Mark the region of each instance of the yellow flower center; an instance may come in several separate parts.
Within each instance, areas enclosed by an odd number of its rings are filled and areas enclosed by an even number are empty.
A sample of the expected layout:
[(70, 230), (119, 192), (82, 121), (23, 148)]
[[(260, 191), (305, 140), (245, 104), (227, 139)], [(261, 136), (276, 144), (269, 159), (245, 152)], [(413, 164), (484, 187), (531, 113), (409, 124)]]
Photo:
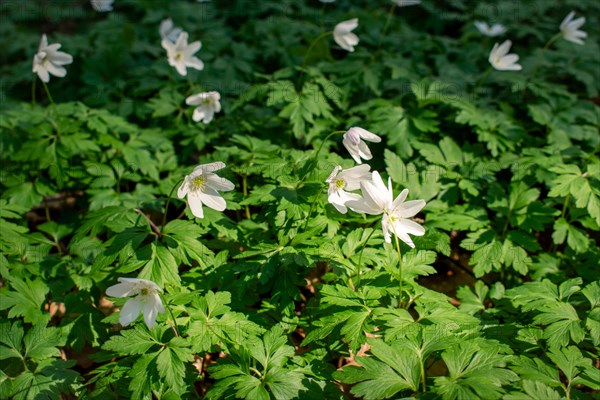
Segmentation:
[(191, 183), (190, 184), (190, 189), (193, 191), (203, 191), (204, 189), (205, 184), (206, 180), (206, 176), (202, 175), (196, 176), (198, 177), (193, 178)]
[(149, 290), (146, 288), (142, 288), (140, 292), (141, 295), (145, 295), (144, 296), (149, 294)]
[(183, 54), (181, 52), (177, 52), (179, 53), (176, 53), (175, 58), (175, 60), (179, 61), (183, 59)]
[(339, 189), (343, 189), (345, 187), (346, 183), (344, 180), (338, 179), (337, 179), (335, 183), (336, 188)]

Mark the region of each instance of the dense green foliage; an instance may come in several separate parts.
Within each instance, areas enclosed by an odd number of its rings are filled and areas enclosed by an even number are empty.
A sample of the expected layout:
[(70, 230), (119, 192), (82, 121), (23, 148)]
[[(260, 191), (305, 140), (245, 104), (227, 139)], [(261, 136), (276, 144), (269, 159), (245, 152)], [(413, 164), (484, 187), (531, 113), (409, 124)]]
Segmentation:
[[(592, 1), (427, 1), (412, 7), (396, 7), (385, 1), (220, 2), (116, 0), (113, 13), (97, 13), (85, 1), (9, 2), (3, 5), (2, 40), (0, 222), (0, 398), (61, 398), (70, 393), (82, 398), (333, 399), (337, 398), (546, 399), (590, 399), (600, 388), (598, 352), (600, 345), (600, 189), (599, 126), (600, 4)], [(337, 164), (349, 169), (354, 163), (334, 132), (358, 125), (382, 137), (382, 143), (372, 144), (371, 168), (392, 179), (395, 194), (408, 187), (410, 199), (423, 199), (428, 203), (417, 217), (427, 234), (414, 238), (415, 250), (401, 243), (401, 274), (396, 247), (384, 242), (379, 216), (337, 212), (327, 201), (325, 180)], [(119, 327), (119, 310), (127, 299), (106, 298), (105, 290), (123, 276), (151, 279), (162, 288), (168, 309), (150, 330), (140, 318), (130, 326)], [(237, 186), (224, 194), (228, 209), (222, 213), (205, 207), (201, 220), (173, 192), (196, 165), (217, 161), (228, 164), (219, 173)], [(203, 45), (197, 55), (206, 65), (182, 78), (168, 63), (157, 27), (168, 16)], [(74, 57), (65, 78), (52, 77), (48, 85), (53, 104), (30, 66), (42, 33)], [(186, 96), (210, 90), (220, 91), (223, 110), (208, 124), (194, 122)], [(510, 37), (524, 70), (488, 73), (490, 49)], [(571, 9), (586, 17), (587, 38), (582, 46), (560, 38), (543, 50)], [(348, 18), (359, 18), (359, 43), (351, 54), (339, 48), (331, 36), (318, 36)], [(473, 20), (502, 22), (509, 30), (501, 38), (485, 38), (473, 27)]]

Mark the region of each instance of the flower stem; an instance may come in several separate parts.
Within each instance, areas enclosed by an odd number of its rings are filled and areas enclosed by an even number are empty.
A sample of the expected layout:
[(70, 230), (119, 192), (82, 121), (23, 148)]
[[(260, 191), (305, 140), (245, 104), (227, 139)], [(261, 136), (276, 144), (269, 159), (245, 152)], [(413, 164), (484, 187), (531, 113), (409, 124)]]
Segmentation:
[(398, 253), (399, 273), (399, 307), (402, 307), (403, 302), (402, 298), (403, 292), (403, 277), (402, 258), (400, 246), (398, 236), (396, 235), (395, 228), (394, 229), (395, 240), (396, 248)]
[(171, 318), (173, 322), (172, 323), (169, 319), (168, 322), (172, 329), (175, 335), (175, 336), (179, 337), (180, 336), (176, 327), (176, 320), (172, 311), (170, 307), (166, 301), (164, 296), (163, 294), (159, 292), (159, 295), (165, 307), (168, 311)]
[[(242, 186), (244, 198), (246, 198), (248, 195), (247, 184), (247, 176), (245, 175), (243, 175), (242, 182)], [(251, 213), (248, 205), (246, 203), (245, 208), (246, 219), (251, 220)]]
[(321, 189), (317, 195), (316, 195), (311, 203), (307, 217), (302, 229), (302, 231), (305, 231), (309, 222), (311, 214), (312, 214), (314, 207), (316, 203), (319, 198), (320, 193), (321, 195)]
[(488, 76), (493, 70), (492, 66), (491, 68), (490, 66), (482, 75), (477, 82), (474, 90), (474, 94), (477, 95), (477, 93), (480, 87), (485, 80)]
[(420, 361), (421, 361), (420, 365), (421, 371), (422, 385), (422, 389), (423, 393), (426, 393), (426, 374), (424, 366), (425, 362), (426, 361), (421, 358)]
[(318, 42), (327, 36), (332, 34), (332, 32), (323, 32), (313, 40), (309, 46), (309, 47), (303, 58), (303, 62), (301, 66), (301, 69), (300, 74), (297, 80), (296, 84), (297, 88), (304, 74), (304, 67), (306, 64), (311, 51)]
[(37, 75), (34, 75), (34, 78), (32, 82), (31, 96), (32, 94), (31, 102), (32, 106), (35, 106), (36, 104), (36, 89)]
[[(393, 223), (391, 224), (394, 234), (396, 247), (398, 255), (399, 273), (398, 277), (399, 279), (399, 307), (402, 307), (403, 281), (403, 276), (402, 259), (401, 250), (397, 233), (395, 227)], [(389, 214), (388, 216), (386, 212), (386, 217), (389, 218)]]
[(378, 53), (380, 49), (382, 42), (383, 38), (387, 32), (388, 29), (396, 8), (396, 4), (395, 3), (390, 7), (390, 11), (388, 13), (385, 25), (379, 38), (378, 44), (377, 46), (376, 53)]
[(58, 111), (57, 110), (56, 105), (52, 97), (48, 87), (44, 81), (42, 81), (42, 83), (48, 98), (51, 103), (54, 110), (57, 115), (58, 115)]
[(356, 286), (354, 287), (358, 288), (360, 286), (361, 274), (361, 268), (362, 262), (361, 264), (363, 252), (368, 242), (375, 231), (373, 228), (368, 236), (360, 251), (357, 266), (357, 274), (356, 272), (357, 277)]
[(532, 74), (530, 78), (530, 81), (534, 79), (536, 75), (539, 68), (540, 63), (545, 53), (550, 46), (552, 44), (562, 36), (562, 33), (558, 33), (555, 35), (547, 42), (542, 50), (536, 59), (536, 63), (532, 71)]
[(148, 223), (154, 232), (159, 238), (162, 236), (160, 228), (158, 228), (158, 227), (143, 211), (138, 208), (135, 208), (134, 211), (141, 215), (145, 217)]
[(166, 223), (167, 213), (168, 213), (168, 209), (172, 196), (173, 192), (174, 192), (176, 187), (183, 181), (180, 178), (172, 188), (168, 196), (167, 201), (165, 207), (165, 211), (163, 215), (163, 217), (161, 225), (161, 230), (163, 229)]
[(562, 36), (562, 32), (560, 32), (550, 38), (541, 51), (536, 59), (535, 65), (532, 70), (531, 76), (526, 80), (524, 89), (523, 90), (523, 95), (524, 97), (528, 87), (528, 83), (534, 80), (539, 68), (540, 63), (544, 56), (547, 49), (557, 40)]

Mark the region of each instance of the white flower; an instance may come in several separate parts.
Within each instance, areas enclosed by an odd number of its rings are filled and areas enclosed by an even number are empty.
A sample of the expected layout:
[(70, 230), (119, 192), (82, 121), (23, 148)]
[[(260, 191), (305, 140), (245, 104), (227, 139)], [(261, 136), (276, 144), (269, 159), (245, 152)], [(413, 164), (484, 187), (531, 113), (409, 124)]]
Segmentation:
[(560, 29), (562, 32), (565, 39), (572, 42), (582, 45), (585, 43), (581, 39), (587, 37), (587, 32), (578, 29), (585, 23), (585, 17), (581, 17), (574, 20), (575, 12), (571, 11), (565, 18), (560, 25)]
[(497, 70), (503, 71), (505, 70), (516, 71), (521, 70), (522, 66), (517, 63), (519, 56), (515, 54), (508, 54), (508, 53), (512, 44), (511, 40), (507, 40), (500, 45), (496, 43), (491, 51), (488, 59), (492, 66)]
[(220, 101), (220, 94), (215, 91), (210, 91), (212, 92), (199, 93), (186, 98), (186, 104), (197, 106), (195, 109), (192, 117), (194, 121), (198, 122), (202, 120), (203, 123), (208, 124), (213, 119), (214, 113), (220, 112), (221, 108)]
[(114, 0), (90, 0), (90, 2), (94, 10), (98, 12), (108, 12), (113, 10), (113, 6)]
[(357, 212), (362, 212), (373, 215), (383, 214), (382, 225), (385, 241), (391, 243), (391, 233), (393, 233), (401, 240), (411, 247), (415, 247), (409, 235), (421, 236), (425, 234), (425, 229), (417, 223), (409, 219), (418, 213), (426, 204), (424, 200), (405, 201), (408, 194), (408, 189), (404, 189), (394, 201), (391, 179), (388, 180), (388, 187), (386, 187), (378, 172), (374, 170), (371, 181), (362, 181), (360, 184), (363, 196), (360, 200), (354, 200), (346, 202), (346, 206)]
[(503, 34), (508, 30), (502, 24), (496, 23), (490, 27), (486, 22), (479, 21), (475, 21), (474, 24), (480, 33), (486, 36), (491, 37), (495, 37)]
[(203, 61), (193, 56), (201, 47), (200, 41), (196, 41), (189, 44), (187, 43), (188, 37), (188, 32), (181, 32), (178, 37), (175, 44), (167, 39), (163, 39), (161, 43), (163, 48), (167, 51), (168, 61), (171, 66), (175, 67), (178, 73), (183, 76), (187, 75), (187, 67), (194, 68), (201, 71), (204, 67)]
[(343, 170), (341, 166), (336, 166), (325, 182), (329, 184), (328, 193), (328, 201), (341, 213), (346, 214), (347, 212), (346, 202), (352, 200), (358, 200), (361, 198), (358, 194), (346, 192), (360, 189), (360, 182), (364, 180), (371, 180), (370, 165), (360, 165), (344, 170)]
[(333, 33), (334, 39), (337, 44), (345, 50), (352, 52), (354, 51), (354, 46), (358, 44), (359, 38), (353, 33), (351, 31), (358, 27), (358, 18), (354, 18), (349, 20), (341, 22), (335, 26)]
[(134, 296), (126, 302), (120, 312), (119, 323), (125, 327), (135, 321), (142, 310), (144, 315), (144, 320), (149, 329), (154, 326), (158, 314), (163, 313), (165, 310), (160, 297), (158, 293), (162, 291), (160, 287), (155, 283), (149, 280), (132, 278), (122, 278), (117, 279), (120, 283), (107, 288), (106, 293), (108, 296), (120, 298)]
[(58, 51), (61, 46), (61, 44), (56, 43), (48, 46), (48, 41), (46, 35), (43, 34), (39, 45), (38, 52), (34, 55), (32, 71), (37, 74), (42, 81), (46, 83), (50, 80), (49, 74), (59, 77), (63, 77), (66, 76), (67, 72), (63, 65), (71, 64), (73, 60), (72, 56), (64, 52)]
[(403, 7), (417, 5), (421, 3), (421, 0), (391, 0), (399, 7)]
[(352, 157), (358, 164), (362, 164), (361, 157), (366, 160), (371, 160), (372, 155), (368, 146), (363, 140), (377, 143), (381, 141), (380, 137), (362, 128), (356, 127), (351, 127), (343, 136), (343, 144), (349, 152)]
[(178, 39), (179, 35), (184, 31), (179, 27), (175, 27), (171, 18), (169, 18), (162, 21), (160, 25), (159, 32), (162, 39), (168, 40), (174, 43)]
[(203, 204), (217, 211), (223, 211), (226, 207), (226, 201), (218, 191), (230, 191), (234, 189), (234, 184), (228, 180), (213, 173), (225, 167), (224, 162), (214, 162), (197, 166), (190, 175), (186, 176), (177, 193), (179, 198), (182, 199), (187, 195), (187, 200), (193, 215), (199, 218), (203, 218)]

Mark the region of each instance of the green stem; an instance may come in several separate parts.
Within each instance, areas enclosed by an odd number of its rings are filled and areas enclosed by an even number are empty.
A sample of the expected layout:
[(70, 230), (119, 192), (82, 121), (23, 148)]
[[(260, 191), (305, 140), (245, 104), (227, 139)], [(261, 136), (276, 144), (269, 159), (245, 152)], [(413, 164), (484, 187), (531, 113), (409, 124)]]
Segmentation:
[[(247, 187), (247, 176), (245, 175), (243, 175), (242, 184), (242, 186), (244, 198), (246, 198), (248, 194)], [(248, 205), (246, 203), (245, 208), (246, 219), (250, 220), (251, 218), (251, 213)]]
[(44, 198), (43, 200), (45, 211), (45, 215), (48, 223), (49, 222), (51, 221), (51, 219), (48, 204), (46, 198)]
[[(399, 276), (398, 274), (399, 282), (399, 307), (402, 307), (403, 281), (403, 276), (402, 259), (401, 250), (397, 233), (394, 224), (392, 223), (392, 227), (394, 234), (396, 247), (398, 255), (399, 271)], [(386, 214), (386, 217), (389, 218), (389, 215)]]
[(311, 203), (307, 217), (302, 229), (302, 231), (305, 231), (309, 222), (311, 214), (312, 214), (314, 207), (316, 203), (319, 198), (320, 193), (321, 195), (321, 189), (317, 195), (316, 195)]
[[(333, 136), (341, 133), (345, 133), (347, 131), (343, 131), (339, 130), (340, 131), (335, 131), (329, 134), (321, 143), (310, 166), (310, 168), (307, 172), (305, 176), (305, 177), (309, 175), (314, 169), (317, 166), (318, 162), (318, 157), (324, 145), (327, 141), (327, 140)], [(304, 179), (300, 182), (304, 182)]]
[(172, 188), (168, 196), (167, 201), (165, 207), (165, 212), (164, 212), (162, 221), (161, 226), (161, 232), (164, 227), (165, 226), (167, 217), (168, 209), (172, 196), (173, 193), (178, 186), (179, 186), (183, 179), (179, 179), (176, 183)]
[(356, 272), (357, 278), (356, 288), (358, 288), (360, 285), (361, 276), (362, 256), (365, 248), (368, 242), (375, 231), (373, 228), (368, 236), (360, 251), (357, 266), (357, 274)]
[(523, 97), (524, 97), (528, 87), (529, 82), (533, 81), (539, 69), (540, 63), (544, 56), (546, 51), (550, 46), (552, 44), (562, 36), (562, 31), (553, 36), (545, 45), (537, 57), (535, 64), (532, 70), (531, 76), (526, 80), (524, 89), (523, 90)]
[(420, 363), (422, 383), (422, 389), (423, 393), (426, 393), (427, 389), (426, 388), (426, 374), (424, 365), (425, 363), (425, 359), (424, 361), (421, 355), (420, 359), (421, 363)]
[(477, 93), (480, 87), (489, 74), (494, 70), (492, 69), (494, 68), (490, 67), (482, 75), (477, 82), (476, 85), (474, 92), (475, 95), (477, 95)]
[(564, 218), (566, 214), (567, 209), (570, 202), (570, 193), (568, 193), (565, 198), (565, 200), (561, 214), (561, 218)]
[(550, 46), (552, 44), (562, 36), (562, 33), (558, 33), (552, 37), (546, 44), (536, 59), (536, 63), (532, 71), (531, 77), (530, 77), (529, 81), (532, 81), (535, 77), (539, 68), (541, 60), (546, 52)]
[(388, 13), (387, 19), (381, 34), (380, 35), (376, 51), (376, 53), (378, 53), (380, 49), (382, 42), (383, 38), (387, 32), (388, 29), (396, 8), (396, 4), (395, 3), (390, 7), (390, 11)]
[(395, 234), (395, 241), (398, 254), (399, 272), (399, 307), (401, 307), (403, 302), (402, 298), (403, 292), (403, 277), (402, 258), (401, 251), (398, 237)]
[(323, 32), (313, 40), (304, 56), (300, 74), (296, 83), (297, 88), (304, 74), (304, 67), (306, 64), (310, 53), (316, 44), (321, 40), (329, 35), (330, 35), (334, 32)]
[(172, 319), (173, 323), (169, 321), (168, 321), (175, 335), (175, 336), (179, 337), (180, 336), (177, 329), (176, 324), (176, 320), (172, 311), (170, 307), (166, 301), (164, 296), (163, 293), (159, 293), (159, 295), (165, 307), (168, 311), (171, 319)]
[(44, 81), (42, 81), (43, 86), (45, 90), (47, 96), (52, 105), (53, 108), (56, 114), (58, 115), (58, 111), (57, 110), (56, 105), (52, 97), (48, 87)]
[(32, 106), (35, 106), (36, 104), (36, 83), (38, 78), (37, 75), (34, 75), (34, 78), (32, 82), (32, 88), (31, 93), (32, 97), (31, 102)]

